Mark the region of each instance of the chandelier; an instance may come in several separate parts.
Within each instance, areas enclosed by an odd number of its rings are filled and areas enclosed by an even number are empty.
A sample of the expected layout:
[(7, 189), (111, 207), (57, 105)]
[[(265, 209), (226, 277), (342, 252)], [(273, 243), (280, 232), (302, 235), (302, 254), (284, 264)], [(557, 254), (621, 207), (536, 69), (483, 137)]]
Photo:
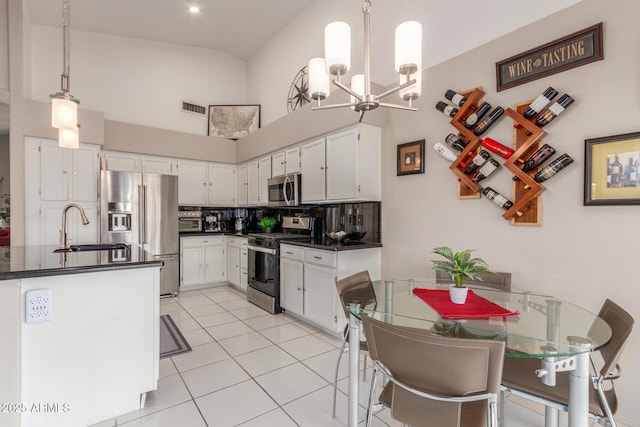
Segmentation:
[[(421, 93), (422, 51), (422, 25), (415, 21), (404, 22), (397, 27), (395, 33), (395, 67), (399, 75), (399, 85), (381, 94), (377, 95), (371, 93), (370, 62), (370, 18), (371, 0), (365, 0), (362, 9), (364, 17), (364, 74), (352, 75), (349, 87), (339, 80), (349, 71), (351, 59), (351, 29), (346, 22), (332, 22), (325, 27), (325, 58), (312, 58), (308, 63), (309, 77), (309, 96), (318, 102), (314, 110), (349, 107), (360, 114), (361, 122), (365, 112), (381, 107), (385, 107), (413, 111), (418, 110), (412, 107), (412, 101), (418, 98)], [(322, 106), (321, 101), (327, 97), (330, 91), (330, 75), (334, 75), (333, 84), (351, 95), (349, 103), (326, 105)], [(403, 101), (408, 101), (408, 106), (382, 102), (381, 99), (398, 92)]]
[(70, 0), (63, 0), (63, 72), (61, 76), (61, 91), (54, 94), (50, 95), (52, 102), (52, 118), (51, 126), (59, 129), (58, 142), (60, 147), (79, 149), (79, 126), (77, 123), (77, 107), (80, 102), (69, 93), (70, 46)]

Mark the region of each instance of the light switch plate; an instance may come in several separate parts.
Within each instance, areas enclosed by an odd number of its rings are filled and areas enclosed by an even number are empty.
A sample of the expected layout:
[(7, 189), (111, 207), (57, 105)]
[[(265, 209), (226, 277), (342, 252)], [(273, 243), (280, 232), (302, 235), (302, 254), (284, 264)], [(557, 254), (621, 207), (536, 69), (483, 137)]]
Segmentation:
[(52, 320), (52, 293), (50, 289), (42, 289), (40, 290), (34, 290), (26, 292), (25, 297), (25, 321), (28, 323), (37, 323), (46, 322)]

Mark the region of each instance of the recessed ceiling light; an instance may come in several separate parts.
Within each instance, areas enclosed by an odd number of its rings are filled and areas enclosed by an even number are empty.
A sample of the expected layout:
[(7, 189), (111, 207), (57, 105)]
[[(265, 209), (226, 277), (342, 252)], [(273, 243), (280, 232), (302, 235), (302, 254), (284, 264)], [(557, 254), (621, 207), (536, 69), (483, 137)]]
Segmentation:
[(189, 12), (193, 14), (196, 14), (200, 12), (200, 8), (196, 6), (190, 6), (189, 8)]

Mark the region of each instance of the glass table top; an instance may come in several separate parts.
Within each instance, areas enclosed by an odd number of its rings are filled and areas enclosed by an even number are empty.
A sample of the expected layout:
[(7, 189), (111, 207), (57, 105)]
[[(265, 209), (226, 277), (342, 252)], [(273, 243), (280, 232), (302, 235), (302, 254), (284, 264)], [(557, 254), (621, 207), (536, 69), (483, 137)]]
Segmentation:
[(493, 317), (486, 319), (447, 319), (442, 317), (428, 304), (413, 293), (413, 288), (448, 290), (448, 284), (437, 283), (433, 280), (414, 280), (397, 279), (373, 282), (375, 293), (374, 301), (368, 294), (357, 291), (345, 294), (343, 298), (347, 307), (351, 302), (359, 305), (348, 309), (359, 317), (361, 312), (382, 321), (397, 325), (430, 330), (437, 334), (464, 338), (493, 339), (506, 341), (506, 355), (510, 357), (562, 357), (595, 350), (606, 344), (611, 339), (611, 330), (608, 324), (595, 314), (574, 304), (549, 296), (514, 290), (508, 292), (475, 286), (468, 286), (478, 295), (511, 311), (519, 311), (519, 315), (503, 317)]

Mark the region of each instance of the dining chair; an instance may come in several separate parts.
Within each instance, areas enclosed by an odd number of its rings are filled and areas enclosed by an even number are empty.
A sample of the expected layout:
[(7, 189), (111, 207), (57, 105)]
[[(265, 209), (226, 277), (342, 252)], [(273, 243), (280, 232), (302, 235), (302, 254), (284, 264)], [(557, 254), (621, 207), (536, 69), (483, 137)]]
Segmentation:
[[(363, 314), (362, 321), (375, 373), (380, 370), (389, 378), (378, 399), (384, 405), (390, 407), (392, 419), (413, 426), (462, 426), (466, 427), (497, 426), (497, 409), (505, 347), (504, 341), (444, 337), (432, 334), (430, 331), (385, 323)], [(366, 420), (366, 427), (371, 426), (373, 397), (377, 375), (372, 374)]]
[[(493, 273), (485, 272), (483, 273), (478, 273), (477, 275), (482, 278), (482, 281), (468, 279), (465, 282), (466, 285), (473, 285), (482, 286), (505, 291), (511, 291), (511, 273), (503, 272), (497, 272)], [(452, 283), (452, 280), (446, 272), (438, 270), (436, 270), (436, 283)]]
[[(618, 402), (613, 382), (620, 377), (620, 368), (618, 364), (624, 345), (630, 335), (635, 320), (628, 312), (612, 301), (607, 299), (601, 308), (598, 316), (610, 326), (612, 331), (612, 336), (609, 342), (599, 350), (601, 357), (601, 367), (598, 371), (593, 355), (590, 355), (592, 372), (591, 377), (593, 387), (589, 389), (589, 414), (591, 419), (601, 424), (608, 422), (611, 427), (617, 427), (613, 416), (617, 410)], [(508, 392), (564, 411), (568, 411), (569, 381), (569, 376), (567, 372), (557, 372), (556, 377), (556, 386), (547, 386), (535, 375), (535, 371), (540, 368), (540, 360), (525, 358), (506, 358), (504, 365), (501, 396), (503, 403)], [(500, 417), (504, 419), (506, 414), (503, 409)], [(592, 336), (594, 325), (587, 335)], [(605, 390), (605, 381), (608, 386)]]
[[(359, 303), (362, 307), (374, 305), (375, 308), (376, 301), (376, 297), (372, 282), (368, 271), (362, 271), (336, 281), (337, 292), (347, 320), (349, 319), (348, 307), (350, 303)], [(340, 363), (343, 353), (348, 352), (349, 330), (349, 322), (346, 323), (343, 333), (343, 341), (342, 346), (339, 352), (334, 375), (333, 408), (332, 412), (334, 419), (336, 414), (337, 384)], [(360, 352), (364, 357), (364, 364), (363, 379), (366, 379), (366, 370), (368, 350), (367, 343), (361, 339), (360, 342)]]

